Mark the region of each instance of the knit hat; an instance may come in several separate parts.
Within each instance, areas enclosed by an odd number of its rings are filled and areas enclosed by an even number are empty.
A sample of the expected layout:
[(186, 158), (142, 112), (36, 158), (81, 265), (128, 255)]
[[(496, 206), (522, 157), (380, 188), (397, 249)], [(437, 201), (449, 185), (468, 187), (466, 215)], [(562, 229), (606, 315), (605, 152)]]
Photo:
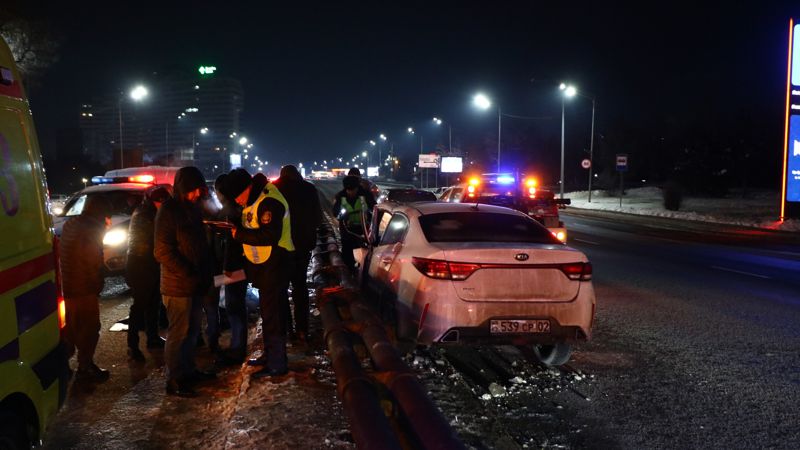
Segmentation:
[(239, 168), (230, 172), (224, 180), (224, 184), (223, 195), (232, 200), (236, 199), (240, 195), (252, 184), (252, 177), (245, 169)]

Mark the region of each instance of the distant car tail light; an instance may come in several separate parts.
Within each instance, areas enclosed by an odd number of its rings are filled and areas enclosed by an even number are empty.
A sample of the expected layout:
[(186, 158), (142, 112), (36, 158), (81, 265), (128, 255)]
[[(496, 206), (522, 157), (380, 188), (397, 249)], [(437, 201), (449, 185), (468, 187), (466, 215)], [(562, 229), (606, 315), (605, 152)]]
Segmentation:
[(590, 281), (592, 278), (592, 267), (591, 263), (584, 263), (581, 262), (577, 263), (571, 263), (562, 265), (561, 268), (567, 277), (572, 280), (585, 281)]
[(559, 241), (564, 242), (566, 241), (566, 233), (563, 231), (551, 231), (551, 234), (559, 240)]

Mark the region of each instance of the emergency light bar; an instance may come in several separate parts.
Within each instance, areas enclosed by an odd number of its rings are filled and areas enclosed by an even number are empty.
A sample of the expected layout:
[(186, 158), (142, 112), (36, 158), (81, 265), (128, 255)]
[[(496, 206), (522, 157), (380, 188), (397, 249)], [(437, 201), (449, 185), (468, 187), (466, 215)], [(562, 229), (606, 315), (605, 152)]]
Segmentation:
[(155, 177), (152, 175), (135, 175), (137, 176), (123, 177), (113, 177), (95, 176), (91, 178), (91, 184), (104, 184), (127, 183), (135, 183), (150, 184), (155, 181)]

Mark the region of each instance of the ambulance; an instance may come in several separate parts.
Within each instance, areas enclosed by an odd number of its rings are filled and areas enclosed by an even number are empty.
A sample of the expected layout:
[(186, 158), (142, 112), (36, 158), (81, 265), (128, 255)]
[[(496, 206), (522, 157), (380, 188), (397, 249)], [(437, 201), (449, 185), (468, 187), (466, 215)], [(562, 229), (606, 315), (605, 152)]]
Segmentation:
[(28, 448), (40, 442), (48, 425), (65, 399), (69, 370), (60, 335), (65, 325), (65, 309), (60, 287), (57, 245), (48, 208), (47, 187), (40, 153), (28, 101), (12, 55), (4, 40), (0, 37), (0, 448)]

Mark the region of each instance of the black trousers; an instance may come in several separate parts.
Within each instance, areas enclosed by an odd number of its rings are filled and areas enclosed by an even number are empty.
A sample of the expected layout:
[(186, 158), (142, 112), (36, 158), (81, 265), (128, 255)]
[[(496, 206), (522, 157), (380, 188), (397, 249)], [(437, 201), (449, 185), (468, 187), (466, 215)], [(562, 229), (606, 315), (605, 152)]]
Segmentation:
[(127, 341), (130, 348), (139, 348), (139, 331), (145, 331), (148, 341), (154, 342), (160, 339), (159, 330), (159, 312), (161, 303), (159, 267), (138, 260), (133, 256), (127, 267), (126, 280), (132, 290), (133, 302), (130, 308)]
[(287, 365), (286, 344), (287, 322), (286, 313), (288, 309), (286, 305), (289, 277), (292, 272), (293, 258), (286, 252), (273, 248), (273, 252), (268, 261), (261, 264), (254, 264), (248, 261), (246, 271), (249, 280), (259, 292), (260, 313), (262, 321), (262, 330), (264, 342), (264, 350), (269, 368), (276, 370), (286, 369)]
[(342, 249), (341, 247), (342, 260), (351, 272), (355, 273), (355, 258), (353, 252), (353, 250), (362, 246), (363, 241), (361, 237), (363, 234), (363, 230), (360, 225), (356, 227), (349, 227), (347, 228), (343, 227), (340, 229)]
[[(304, 333), (307, 337), (309, 330), (309, 300), (307, 280), (307, 271), (311, 256), (311, 251), (303, 251), (299, 250), (292, 253), (294, 258), (292, 269), (290, 276), (290, 281), (292, 288), (292, 304), (290, 305), (287, 298), (285, 302), (288, 330), (297, 333)], [(293, 311), (290, 310), (293, 305)]]

